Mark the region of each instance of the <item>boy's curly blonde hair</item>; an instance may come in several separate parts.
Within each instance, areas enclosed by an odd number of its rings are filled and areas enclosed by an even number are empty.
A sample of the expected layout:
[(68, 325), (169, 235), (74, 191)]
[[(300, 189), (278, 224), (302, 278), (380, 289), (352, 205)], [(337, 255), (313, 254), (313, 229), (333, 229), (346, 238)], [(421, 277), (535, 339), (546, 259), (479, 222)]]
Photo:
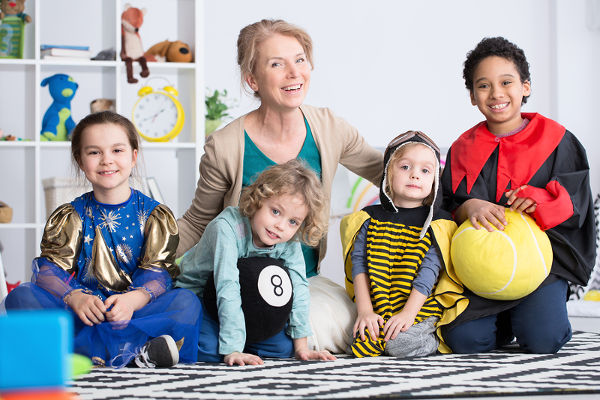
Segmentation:
[(275, 165), (267, 169), (260, 174), (254, 183), (245, 188), (242, 192), (239, 204), (240, 212), (249, 218), (253, 217), (257, 210), (261, 208), (264, 201), (274, 196), (279, 196), (284, 194), (301, 196), (307, 208), (308, 213), (296, 235), (300, 240), (310, 246), (316, 246), (325, 234), (327, 228), (326, 217), (324, 212), (325, 198), (320, 181), (315, 173), (301, 162), (295, 159), (282, 164)]

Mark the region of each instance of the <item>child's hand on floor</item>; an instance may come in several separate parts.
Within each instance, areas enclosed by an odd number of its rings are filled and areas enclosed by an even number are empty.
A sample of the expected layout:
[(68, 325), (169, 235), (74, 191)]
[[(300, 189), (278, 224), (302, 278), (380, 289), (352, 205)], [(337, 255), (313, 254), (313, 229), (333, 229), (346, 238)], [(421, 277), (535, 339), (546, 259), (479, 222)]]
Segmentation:
[(325, 350), (318, 351), (316, 350), (310, 350), (308, 347), (308, 342), (306, 337), (302, 338), (294, 339), (295, 358), (299, 360), (321, 360), (325, 361), (332, 360), (336, 360), (336, 357), (332, 355), (329, 351)]
[(66, 296), (64, 301), (76, 314), (84, 324), (91, 326), (102, 323), (105, 319), (104, 313), (106, 312), (106, 307), (100, 298), (96, 296), (84, 293), (80, 291), (73, 291)]
[(264, 364), (262, 359), (260, 357), (253, 354), (236, 352), (234, 352), (229, 354), (224, 357), (224, 363), (230, 366), (237, 365), (243, 366), (246, 365), (260, 365)]
[(379, 334), (380, 328), (384, 326), (384, 321), (382, 317), (376, 313), (372, 311), (359, 312), (353, 328), (353, 337), (356, 338), (356, 334), (359, 333), (361, 340), (366, 341), (365, 328), (368, 329), (369, 334), (372, 340), (376, 340)]
[(106, 314), (107, 320), (112, 322), (123, 321), (127, 321), (131, 320), (134, 311), (141, 309), (149, 302), (150, 296), (146, 291), (138, 289), (136, 290), (130, 291), (123, 294), (113, 295), (107, 298), (104, 303), (107, 309), (113, 306)]
[(499, 230), (504, 230), (504, 227), (507, 223), (504, 213), (505, 207), (484, 200), (472, 198), (464, 202), (462, 206), (459, 209), (460, 214), (466, 217), (458, 220), (469, 219), (476, 230), (482, 227), (491, 232), (494, 231), (494, 226)]
[(324, 350), (319, 351), (315, 350), (304, 349), (295, 351), (295, 358), (299, 360), (324, 360), (322, 361), (336, 360), (337, 358), (328, 351)]

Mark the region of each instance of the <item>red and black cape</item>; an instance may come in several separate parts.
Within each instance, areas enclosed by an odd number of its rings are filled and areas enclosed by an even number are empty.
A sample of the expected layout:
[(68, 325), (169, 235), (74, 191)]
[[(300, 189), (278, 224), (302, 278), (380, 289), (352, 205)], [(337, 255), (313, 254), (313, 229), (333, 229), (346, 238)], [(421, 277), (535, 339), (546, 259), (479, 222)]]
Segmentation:
[[(461, 135), (453, 144), (446, 157), (446, 163), (442, 176), (443, 198), (443, 208), (452, 212), (468, 199), (477, 198), (506, 206), (505, 190), (529, 185), (517, 195), (534, 199), (537, 204), (536, 211), (531, 215), (542, 229), (546, 231), (551, 242), (554, 256), (551, 274), (543, 284), (550, 283), (559, 277), (580, 285), (586, 285), (595, 263), (595, 232), (593, 203), (589, 179), (589, 167), (585, 150), (573, 134), (554, 121), (536, 113), (523, 113), (522, 117), (530, 120), (527, 126), (517, 134), (499, 139), (489, 131), (485, 122), (478, 124)], [(467, 294), (472, 302), (460, 320), (464, 322), (512, 308), (520, 301), (497, 301), (480, 298), (467, 290)]]

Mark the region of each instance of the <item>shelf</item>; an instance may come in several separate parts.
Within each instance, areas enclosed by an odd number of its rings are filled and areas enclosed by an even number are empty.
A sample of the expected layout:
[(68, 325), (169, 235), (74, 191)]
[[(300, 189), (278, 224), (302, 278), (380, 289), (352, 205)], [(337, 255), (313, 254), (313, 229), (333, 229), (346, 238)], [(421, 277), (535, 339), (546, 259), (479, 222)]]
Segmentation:
[(112, 61), (80, 60), (75, 60), (66, 58), (65, 60), (47, 60), (43, 59), (39, 61), (39, 64), (43, 66), (67, 66), (102, 67), (116, 67), (118, 63), (117, 61)]
[[(45, 203), (47, 197), (41, 180), (48, 178), (74, 178), (69, 141), (57, 142), (40, 141), (40, 134), (43, 116), (53, 101), (48, 86), (41, 87), (42, 80), (54, 74), (63, 73), (72, 77), (79, 85), (76, 93), (71, 102), (71, 116), (76, 123), (90, 113), (90, 102), (101, 97), (114, 100), (117, 112), (129, 118), (141, 87), (146, 86), (161, 89), (168, 84), (177, 88), (185, 113), (185, 124), (180, 134), (171, 142), (150, 143), (141, 139), (140, 144), (142, 149), (138, 164), (141, 175), (154, 177), (160, 188), (166, 204), (178, 218), (184, 213), (193, 198), (199, 173), (198, 168), (204, 141), (204, 81), (203, 56), (203, 2), (194, 0), (170, 0), (167, 8), (162, 0), (138, 0), (133, 6), (148, 9), (139, 33), (145, 49), (168, 38), (180, 40), (190, 45), (196, 61), (191, 63), (148, 62), (150, 73), (148, 79), (141, 79), (139, 63), (133, 62), (134, 76), (140, 81), (136, 84), (127, 83), (125, 63), (119, 57), (121, 42), (121, 14), (128, 0), (88, 0), (84, 1), (64, 0), (27, 0), (24, 11), (34, 19), (25, 28), (24, 59), (0, 59), (0, 103), (8, 106), (0, 108), (0, 127), (5, 135), (11, 134), (25, 140), (17, 141), (0, 141), (0, 167), (4, 172), (0, 199), (14, 209), (12, 223), (0, 225), (0, 241), (4, 248), (3, 259), (10, 282), (27, 281), (31, 273), (29, 267), (33, 258), (39, 254), (39, 244), (48, 213)], [(117, 60), (40, 59), (40, 44), (89, 45), (92, 56), (110, 48), (115, 49)]]
[(17, 229), (35, 229), (39, 228), (42, 229), (44, 226), (44, 224), (26, 223), (0, 223), (0, 230)]
[(142, 140), (142, 150), (146, 149), (150, 149), (154, 150), (159, 149), (166, 149), (164, 150), (173, 149), (196, 149), (196, 143), (192, 142), (165, 142), (157, 143), (143, 142)]
[(20, 140), (22, 141), (0, 141), (0, 148), (4, 147), (8, 148), (13, 147), (13, 148), (20, 147), (34, 147), (36, 146), (36, 142), (28, 140), (26, 141)]
[(36, 64), (36, 60), (32, 59), (0, 59), (0, 65), (34, 65)]

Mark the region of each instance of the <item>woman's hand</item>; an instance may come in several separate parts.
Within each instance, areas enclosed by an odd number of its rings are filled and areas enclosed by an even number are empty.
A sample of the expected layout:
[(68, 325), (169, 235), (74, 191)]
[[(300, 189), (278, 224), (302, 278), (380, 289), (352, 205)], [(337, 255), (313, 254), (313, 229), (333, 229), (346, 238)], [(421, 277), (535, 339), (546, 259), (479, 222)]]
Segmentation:
[(510, 209), (516, 211), (520, 213), (524, 212), (528, 213), (532, 213), (536, 210), (537, 206), (536, 202), (532, 199), (527, 197), (518, 197), (517, 195), (519, 191), (525, 189), (528, 185), (524, 185), (520, 187), (506, 192), (505, 195), (508, 198), (507, 203), (510, 207)]
[(104, 313), (106, 312), (106, 307), (99, 297), (81, 292), (78, 289), (77, 291), (73, 291), (66, 296), (64, 300), (67, 305), (73, 310), (83, 323), (89, 326), (102, 323), (105, 319)]
[(247, 353), (234, 352), (229, 354), (224, 357), (224, 363), (230, 366), (237, 365), (243, 366), (246, 365), (262, 365), (264, 364), (261, 358), (255, 355)]
[(484, 200), (472, 198), (466, 201), (457, 209), (457, 221), (461, 223), (468, 218), (476, 230), (483, 226), (484, 228), (491, 232), (494, 231), (494, 226), (499, 230), (504, 230), (504, 227), (507, 223), (504, 213), (505, 209), (504, 207)]
[(299, 360), (322, 360), (324, 361), (335, 360), (338, 359), (329, 352), (330, 351), (324, 350), (319, 351), (308, 349), (307, 337), (302, 338), (294, 339), (295, 358)]
[(404, 332), (408, 330), (413, 324), (416, 316), (404, 309), (397, 314), (389, 318), (384, 327), (384, 333), (385, 335), (384, 340), (387, 341), (391, 339), (395, 339), (400, 332)]
[(125, 321), (131, 320), (133, 313), (142, 308), (150, 301), (150, 295), (144, 290), (138, 289), (123, 294), (113, 295), (107, 298), (104, 303), (107, 309), (113, 306), (106, 314), (107, 320), (112, 322)]
[(353, 328), (353, 335), (354, 339), (359, 332), (361, 340), (366, 341), (365, 331), (366, 327), (372, 340), (376, 340), (379, 335), (380, 327), (384, 327), (384, 321), (382, 317), (373, 311), (369, 311), (359, 312)]

